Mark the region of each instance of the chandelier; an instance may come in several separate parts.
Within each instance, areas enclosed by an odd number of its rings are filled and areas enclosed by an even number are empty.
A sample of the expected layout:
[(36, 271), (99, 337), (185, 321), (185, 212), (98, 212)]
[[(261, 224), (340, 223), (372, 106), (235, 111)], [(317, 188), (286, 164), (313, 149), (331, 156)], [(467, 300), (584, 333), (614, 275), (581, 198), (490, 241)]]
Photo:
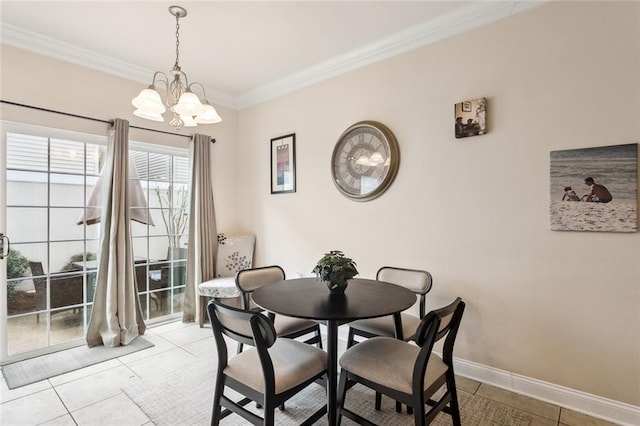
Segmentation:
[[(155, 71), (151, 85), (141, 91), (139, 95), (132, 100), (132, 104), (137, 108), (134, 112), (136, 116), (155, 121), (165, 121), (162, 115), (167, 109), (173, 114), (169, 123), (177, 130), (183, 127), (194, 127), (200, 124), (211, 124), (223, 121), (215, 109), (207, 100), (205, 90), (202, 84), (195, 82), (189, 84), (187, 76), (181, 69), (179, 65), (179, 19), (187, 16), (187, 11), (179, 6), (170, 6), (168, 10), (176, 19), (176, 58), (174, 66), (170, 73), (171, 78), (161, 71)], [(194, 86), (199, 86), (203, 94), (203, 101), (191, 90)], [(165, 102), (161, 98), (156, 88), (161, 83), (164, 87)]]

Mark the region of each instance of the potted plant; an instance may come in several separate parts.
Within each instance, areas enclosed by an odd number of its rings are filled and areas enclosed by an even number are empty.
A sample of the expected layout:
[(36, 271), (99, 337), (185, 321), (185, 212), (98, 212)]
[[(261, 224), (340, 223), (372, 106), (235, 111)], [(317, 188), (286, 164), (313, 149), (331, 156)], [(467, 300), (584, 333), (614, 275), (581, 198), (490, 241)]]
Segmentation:
[(312, 272), (315, 273), (316, 277), (326, 283), (331, 293), (344, 293), (348, 284), (348, 280), (359, 274), (356, 264), (352, 259), (345, 256), (343, 252), (337, 250), (333, 250), (328, 253), (324, 254), (322, 258), (318, 261)]

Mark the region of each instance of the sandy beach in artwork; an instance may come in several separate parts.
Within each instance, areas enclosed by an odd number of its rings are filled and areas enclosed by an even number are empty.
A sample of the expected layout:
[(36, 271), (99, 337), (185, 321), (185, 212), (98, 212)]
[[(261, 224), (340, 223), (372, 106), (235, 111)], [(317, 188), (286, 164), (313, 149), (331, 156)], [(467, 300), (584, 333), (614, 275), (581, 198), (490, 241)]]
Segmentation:
[(591, 231), (622, 232), (637, 232), (637, 204), (635, 200), (623, 199), (618, 200), (614, 199), (611, 203), (600, 203), (569, 201), (552, 201), (550, 207), (551, 229), (556, 230)]

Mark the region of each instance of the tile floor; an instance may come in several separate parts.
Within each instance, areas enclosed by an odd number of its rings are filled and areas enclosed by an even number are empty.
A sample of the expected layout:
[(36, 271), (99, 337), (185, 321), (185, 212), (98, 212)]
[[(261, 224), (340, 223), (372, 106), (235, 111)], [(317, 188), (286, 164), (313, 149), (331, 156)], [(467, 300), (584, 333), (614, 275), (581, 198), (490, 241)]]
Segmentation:
[[(61, 426), (108, 425), (127, 426), (154, 425), (146, 415), (121, 389), (126, 385), (153, 377), (160, 370), (168, 371), (204, 357), (211, 356), (214, 346), (211, 329), (207, 327), (200, 329), (197, 325), (173, 322), (148, 329), (145, 338), (154, 343), (154, 347), (10, 391), (2, 377), (0, 385), (0, 426), (42, 425)], [(474, 394), (534, 415), (534, 425), (599, 426), (612, 424), (588, 416), (467, 379), (460, 378), (457, 383), (460, 391)]]

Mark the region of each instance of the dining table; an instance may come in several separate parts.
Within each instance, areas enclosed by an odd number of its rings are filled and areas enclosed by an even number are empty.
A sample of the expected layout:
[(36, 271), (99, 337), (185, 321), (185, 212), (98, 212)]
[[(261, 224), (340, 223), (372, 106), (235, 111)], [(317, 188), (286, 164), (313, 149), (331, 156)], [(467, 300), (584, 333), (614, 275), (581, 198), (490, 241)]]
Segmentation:
[(413, 305), (416, 301), (416, 294), (405, 288), (388, 282), (369, 279), (356, 278), (349, 280), (345, 293), (331, 293), (323, 282), (315, 278), (299, 278), (285, 280), (269, 284), (255, 290), (252, 295), (253, 301), (267, 311), (292, 317), (315, 320), (326, 325), (327, 331), (327, 339), (326, 348), (328, 360), (327, 373), (327, 407), (328, 425), (337, 425), (338, 345), (338, 326), (357, 320), (394, 315), (396, 330), (400, 330), (400, 313)]

